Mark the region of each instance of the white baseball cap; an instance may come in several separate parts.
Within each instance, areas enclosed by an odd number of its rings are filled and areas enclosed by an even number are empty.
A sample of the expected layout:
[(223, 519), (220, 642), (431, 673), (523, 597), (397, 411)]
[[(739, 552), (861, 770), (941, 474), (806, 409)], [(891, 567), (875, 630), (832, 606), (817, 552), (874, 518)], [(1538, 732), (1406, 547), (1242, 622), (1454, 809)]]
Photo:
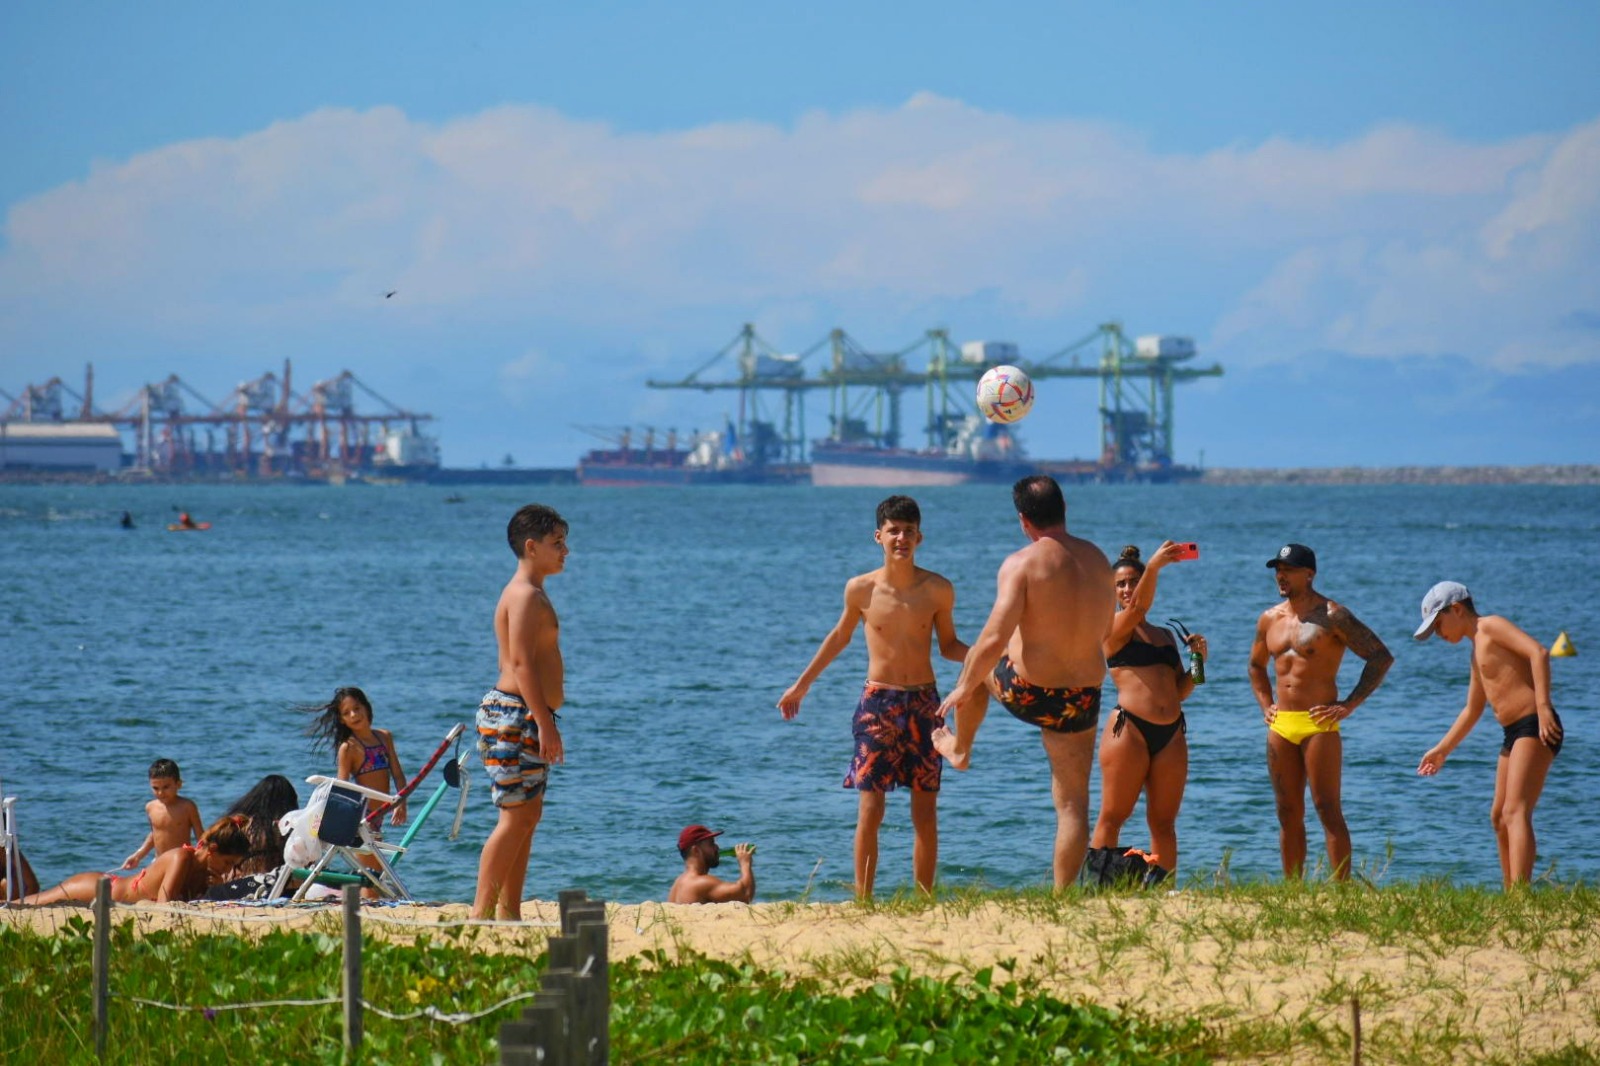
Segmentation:
[(1422, 624), (1414, 634), (1414, 638), (1419, 641), (1428, 639), (1432, 635), (1439, 614), (1452, 605), (1470, 599), (1471, 595), (1466, 586), (1458, 582), (1446, 580), (1435, 584), (1423, 597), (1421, 605)]

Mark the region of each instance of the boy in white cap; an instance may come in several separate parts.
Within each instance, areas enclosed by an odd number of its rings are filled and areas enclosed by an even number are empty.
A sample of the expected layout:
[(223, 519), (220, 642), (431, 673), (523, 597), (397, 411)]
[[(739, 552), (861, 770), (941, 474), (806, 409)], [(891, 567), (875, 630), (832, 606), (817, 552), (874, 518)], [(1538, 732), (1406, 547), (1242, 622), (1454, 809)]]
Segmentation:
[(1441, 741), (1423, 756), (1417, 773), (1433, 776), (1479, 720), (1487, 702), (1505, 732), (1497, 767), (1491, 816), (1505, 885), (1530, 881), (1537, 851), (1532, 818), (1550, 767), (1562, 744), (1562, 725), (1551, 703), (1549, 654), (1541, 644), (1504, 617), (1478, 614), (1468, 589), (1458, 582), (1442, 581), (1429, 590), (1421, 604), (1422, 623), (1414, 635), (1419, 642), (1436, 633), (1452, 645), (1466, 638), (1472, 645), (1467, 703)]

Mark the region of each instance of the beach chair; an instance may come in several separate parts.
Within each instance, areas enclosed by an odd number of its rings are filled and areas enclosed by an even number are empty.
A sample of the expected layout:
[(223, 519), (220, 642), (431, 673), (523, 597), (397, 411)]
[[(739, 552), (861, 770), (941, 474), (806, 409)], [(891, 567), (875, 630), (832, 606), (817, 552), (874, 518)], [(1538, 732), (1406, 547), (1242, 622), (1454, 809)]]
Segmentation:
[[(306, 810), (312, 811), (312, 834), (322, 854), (308, 870), (296, 870), (287, 863), (281, 871), (273, 895), (281, 896), (293, 874), (300, 874), (303, 880), (293, 897), (294, 902), (303, 901), (314, 883), (332, 886), (355, 884), (371, 889), (384, 899), (409, 899), (409, 893), (391, 864), (391, 858), (403, 853), (404, 846), (388, 844), (378, 839), (364, 816), (368, 799), (378, 804), (393, 803), (397, 797), (353, 783), (314, 774), (305, 780), (318, 788)], [(372, 858), (379, 868), (374, 870), (362, 861), (363, 855)], [(305, 827), (300, 824), (294, 832), (303, 832)], [(315, 812), (320, 805), (320, 818)]]
[(0, 847), (4, 856), (4, 867), (0, 872), (6, 887), (4, 905), (8, 906), (20, 900), (25, 893), (22, 887), (21, 862), (17, 836), (14, 809), (17, 800), (15, 796), (3, 797), (3, 788), (0, 788)]
[[(293, 879), (301, 882), (292, 899), (303, 901), (315, 884), (331, 888), (353, 885), (370, 888), (384, 899), (410, 900), (410, 894), (394, 869), (447, 791), (458, 788), (460, 796), (449, 839), (457, 837), (464, 813), (469, 783), (463, 771), (467, 756), (459, 752), (459, 739), (466, 727), (460, 723), (452, 728), (423, 768), (397, 793), (392, 795), (316, 774), (306, 780), (319, 787), (305, 809), (286, 816), (280, 826), (287, 826), (286, 854), (312, 862), (308, 868), (291, 859), (281, 868), (269, 898), (282, 898)], [(397, 803), (414, 791), (435, 767), (452, 743), (457, 744), (458, 754), (444, 763), (440, 785), (407, 827), (399, 844), (377, 840), (373, 827)], [(376, 871), (360, 862), (362, 855), (371, 855), (380, 867)]]

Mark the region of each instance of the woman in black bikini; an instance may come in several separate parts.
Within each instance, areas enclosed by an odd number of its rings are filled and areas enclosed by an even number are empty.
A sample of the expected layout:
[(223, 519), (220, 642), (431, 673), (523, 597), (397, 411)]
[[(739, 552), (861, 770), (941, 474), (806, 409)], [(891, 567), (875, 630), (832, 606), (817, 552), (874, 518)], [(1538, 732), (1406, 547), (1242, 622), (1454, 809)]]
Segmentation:
[[(1159, 569), (1179, 559), (1182, 546), (1166, 540), (1145, 566), (1137, 547), (1127, 546), (1112, 567), (1119, 609), (1103, 646), (1118, 700), (1101, 738), (1099, 756), (1102, 778), (1101, 808), (1091, 840), (1086, 865), (1092, 880), (1102, 884), (1116, 880), (1123, 867), (1119, 834), (1143, 790), (1152, 848), (1143, 878), (1145, 885), (1157, 884), (1177, 868), (1176, 822), (1187, 777), (1188, 756), (1182, 703), (1195, 687), (1172, 633), (1146, 621), (1155, 596)], [(1205, 656), (1205, 637), (1195, 633), (1188, 638), (1189, 647)]]

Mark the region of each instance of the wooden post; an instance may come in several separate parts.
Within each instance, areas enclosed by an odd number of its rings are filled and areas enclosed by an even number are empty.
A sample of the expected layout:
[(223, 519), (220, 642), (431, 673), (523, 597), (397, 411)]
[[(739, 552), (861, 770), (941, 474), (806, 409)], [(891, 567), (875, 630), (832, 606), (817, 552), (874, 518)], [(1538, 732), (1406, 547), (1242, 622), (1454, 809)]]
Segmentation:
[(579, 995), (578, 981), (573, 971), (553, 968), (546, 971), (542, 986), (543, 992), (558, 995), (562, 1018), (561, 1039), (553, 1041), (560, 1049), (560, 1061), (568, 1066), (579, 1066), (585, 1061), (582, 1056), (582, 1035), (578, 1013)]
[(97, 881), (93, 906), (94, 926), (92, 957), (92, 979), (95, 1055), (100, 1059), (104, 1058), (108, 1032), (109, 968), (109, 943), (111, 919), (111, 883), (109, 878), (103, 877)]
[(547, 972), (560, 970), (576, 971), (580, 964), (577, 941), (573, 936), (551, 936), (547, 942), (548, 961)]
[(559, 894), (561, 934), (547, 941), (548, 962), (538, 994), (519, 1022), (503, 1023), (500, 1030), (501, 1066), (536, 1064), (543, 1066), (586, 1066), (609, 1063), (609, 1039), (608, 933), (604, 901), (590, 901), (582, 890), (566, 890)]
[(531, 1020), (501, 1023), (499, 1030), (500, 1066), (538, 1066), (545, 1061), (539, 1051), (540, 1045), (539, 1024)]
[(360, 923), (360, 887), (348, 884), (344, 889), (343, 902), (344, 932), (344, 965), (343, 988), (344, 1010), (344, 1042), (347, 1050), (354, 1052), (360, 1048), (363, 1035), (362, 980), (362, 941)]
[(563, 992), (547, 987), (542, 987), (532, 1006), (524, 1011), (523, 1018), (535, 1026), (538, 1033), (535, 1044), (536, 1052), (544, 1066), (574, 1066), (568, 1051), (570, 1036), (570, 997)]
[(567, 916), (570, 907), (584, 903), (587, 899), (586, 891), (579, 889), (562, 890), (558, 895), (560, 923), (563, 933), (568, 933)]
[(609, 1061), (609, 1011), (608, 928), (601, 910), (602, 920), (580, 922), (576, 930), (579, 972), (587, 974), (582, 983), (581, 1015), (583, 1019), (587, 1056), (584, 1061), (591, 1066), (605, 1066)]
[(564, 935), (573, 936), (579, 924), (587, 922), (602, 922), (606, 921), (605, 912), (605, 904), (601, 901), (589, 901), (574, 905), (563, 917), (563, 924), (562, 931)]

